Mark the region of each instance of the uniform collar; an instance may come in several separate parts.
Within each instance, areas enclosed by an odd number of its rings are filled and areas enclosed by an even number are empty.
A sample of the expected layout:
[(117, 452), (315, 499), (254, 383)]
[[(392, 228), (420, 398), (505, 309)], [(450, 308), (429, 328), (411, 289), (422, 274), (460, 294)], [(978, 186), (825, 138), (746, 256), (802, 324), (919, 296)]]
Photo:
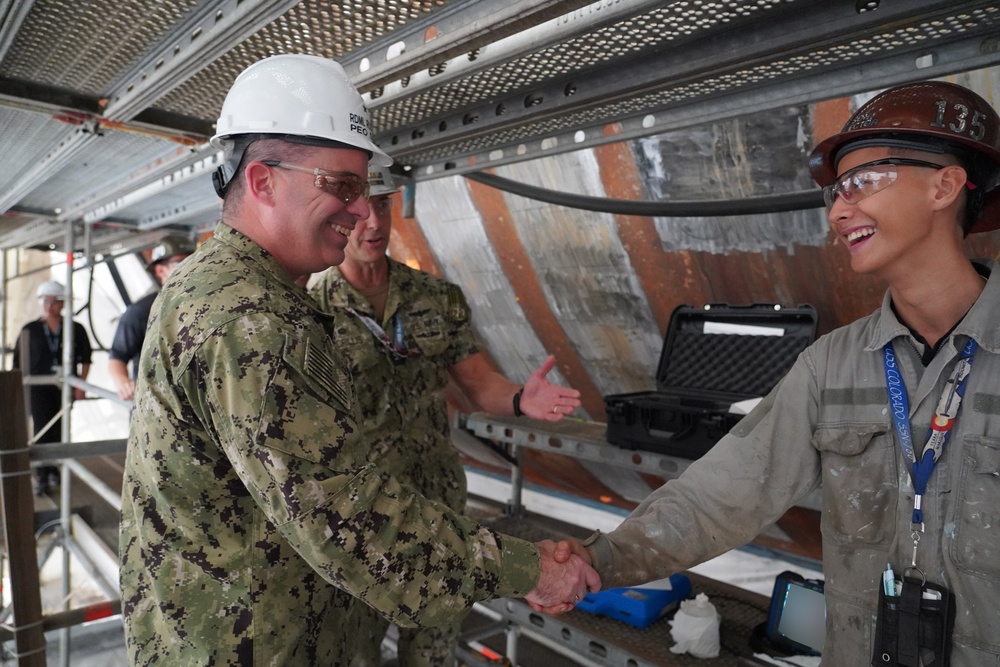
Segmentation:
[[(213, 233), (213, 238), (219, 242), (228, 246), (247, 261), (258, 266), (260, 270), (289, 291), (307, 297), (308, 295), (304, 289), (296, 284), (294, 280), (274, 256), (257, 243), (241, 232), (221, 222), (216, 227)], [(312, 309), (318, 312), (322, 312), (311, 298), (303, 298), (303, 302), (308, 303)]]
[[(984, 290), (965, 316), (957, 325), (951, 334), (952, 338), (960, 336), (975, 339), (978, 345), (993, 353), (1000, 353), (1000, 292), (1000, 264), (994, 259), (978, 259), (973, 261), (980, 273), (985, 268), (990, 274)], [(889, 342), (898, 337), (911, 335), (908, 329), (896, 316), (892, 309), (890, 292), (887, 290), (877, 317), (872, 319), (870, 342), (865, 346), (866, 351), (880, 350)]]
[[(338, 308), (351, 308), (366, 313), (370, 312), (371, 307), (368, 301), (345, 279), (338, 266), (331, 268), (330, 288), (327, 297), (330, 306)], [(385, 311), (386, 318), (391, 317), (400, 306), (400, 285), (405, 273), (399, 268), (404, 265), (386, 256), (388, 262), (389, 290), (386, 302)]]

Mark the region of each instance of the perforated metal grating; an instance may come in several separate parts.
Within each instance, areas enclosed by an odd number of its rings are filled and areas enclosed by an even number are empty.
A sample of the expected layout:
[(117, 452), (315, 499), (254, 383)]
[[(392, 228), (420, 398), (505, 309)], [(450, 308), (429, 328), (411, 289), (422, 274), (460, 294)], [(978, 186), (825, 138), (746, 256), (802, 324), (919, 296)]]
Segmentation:
[(844, 43), (814, 48), (795, 54), (788, 54), (778, 59), (687, 83), (677, 83), (655, 92), (636, 95), (602, 105), (594, 105), (580, 111), (571, 111), (535, 122), (528, 121), (484, 135), (443, 144), (424, 150), (405, 151), (398, 154), (412, 164), (425, 164), (488, 150), (493, 147), (513, 144), (533, 138), (556, 134), (580, 127), (650, 112), (684, 102), (709, 97), (759, 84), (797, 77), (815, 70), (860, 61), (902, 49), (930, 45), (936, 41), (974, 31), (978, 33), (995, 33), (1000, 27), (1000, 4), (965, 11), (904, 26), (874, 35), (852, 39)]
[(161, 0), (155, 3), (136, 2), (132, 0), (105, 0), (100, 3), (74, 0), (37, 0), (16, 35), (12, 45), (0, 64), (0, 75), (7, 77), (69, 89), (95, 96), (105, 95), (123, 73), (198, 4), (198, 0)]
[(24, 197), (22, 204), (32, 208), (44, 209), (53, 191), (58, 192), (68, 205), (77, 205), (96, 190), (105, 190), (121, 185), (120, 170), (124, 168), (132, 170), (154, 159), (163, 149), (162, 143), (153, 138), (135, 134), (119, 132), (111, 132), (96, 139), (86, 161), (82, 164), (69, 164), (55, 173), (37, 188)]
[(337, 59), (370, 42), (381, 38), (418, 17), (448, 4), (451, 0), (406, 0), (346, 1), (336, 4), (319, 0), (311, 0), (300, 3), (266, 27), (239, 44), (159, 101), (156, 107), (173, 112), (191, 115), (195, 109), (200, 117), (215, 120), (228, 90), (239, 73), (250, 64), (264, 57), (280, 53), (304, 53)]
[(3, 148), (4, 158), (0, 163), (0, 193), (22, 176), (25, 164), (30, 164), (35, 155), (47, 153), (58, 141), (60, 134), (66, 132), (66, 125), (37, 113), (0, 108), (0, 137), (4, 137)]
[(437, 117), (453, 109), (508, 95), (511, 91), (526, 89), (541, 82), (634, 56), (648, 49), (677, 41), (681, 42), (697, 38), (702, 31), (725, 24), (756, 18), (763, 12), (791, 3), (796, 0), (774, 0), (714, 2), (699, 0), (694, 2), (672, 3), (667, 7), (623, 21), (607, 28), (562, 43), (461, 80), (374, 110), (371, 114), (376, 133), (388, 132), (394, 127), (411, 123), (416, 119)]

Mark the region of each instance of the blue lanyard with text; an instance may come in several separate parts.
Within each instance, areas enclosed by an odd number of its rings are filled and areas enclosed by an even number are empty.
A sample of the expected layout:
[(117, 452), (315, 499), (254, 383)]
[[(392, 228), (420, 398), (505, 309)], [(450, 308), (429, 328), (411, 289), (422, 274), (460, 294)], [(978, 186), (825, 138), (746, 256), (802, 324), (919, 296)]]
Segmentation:
[(941, 396), (920, 459), (915, 456), (910, 425), (908, 398), (904, 382), (898, 368), (891, 341), (884, 346), (884, 364), (891, 414), (905, 459), (913, 464), (911, 475), (915, 491), (912, 521), (914, 531), (922, 529), (922, 517), (921, 500), (937, 461), (942, 455), (960, 408), (977, 345), (976, 341), (970, 338), (952, 372)]

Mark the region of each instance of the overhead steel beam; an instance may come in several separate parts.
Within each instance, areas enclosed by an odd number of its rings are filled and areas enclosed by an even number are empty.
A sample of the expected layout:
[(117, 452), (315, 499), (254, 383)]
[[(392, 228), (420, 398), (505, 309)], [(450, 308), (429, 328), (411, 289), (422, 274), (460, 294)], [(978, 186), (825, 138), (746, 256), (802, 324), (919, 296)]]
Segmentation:
[(222, 2), (206, 0), (190, 17), (180, 23), (132, 68), (111, 92), (105, 115), (112, 120), (130, 120), (168, 92), (205, 67), (249, 36), (257, 32), (298, 3), (298, 0), (226, 0)]
[(481, 46), (477, 50), (473, 59), (467, 52), (410, 75), (404, 80), (398, 80), (385, 84), (375, 97), (371, 91), (364, 95), (368, 109), (372, 110), (488, 69), (558, 43), (596, 30), (662, 6), (662, 0), (634, 0), (630, 2), (610, 2), (606, 0), (600, 0), (581, 8)]
[(4, 58), (26, 17), (34, 4), (34, 0), (2, 0), (0, 4), (0, 62)]
[(115, 189), (101, 193), (98, 197), (71, 211), (64, 212), (63, 217), (82, 216), (84, 222), (91, 223), (101, 220), (122, 209), (161, 193), (168, 191), (186, 183), (196, 176), (206, 176), (221, 163), (222, 153), (208, 144), (204, 144), (178, 157), (176, 150), (159, 157), (147, 165), (122, 177), (122, 185)]
[(21, 247), (31, 247), (51, 245), (57, 245), (56, 241), (61, 242), (66, 232), (66, 224), (52, 220), (40, 219), (33, 222), (22, 225), (15, 229), (0, 236), (0, 247), (6, 248)]
[[(475, 170), (483, 167), (478, 157), (495, 150), (503, 151), (505, 158), (525, 159), (526, 146), (560, 134), (580, 115), (567, 149), (582, 148), (579, 132), (589, 126), (599, 126), (633, 116), (741, 93), (743, 89), (768, 89), (774, 95), (774, 80), (794, 87), (810, 77), (824, 81), (838, 66), (809, 67), (796, 61), (819, 57), (821, 50), (856, 39), (866, 39), (955, 13), (955, 3), (913, 0), (902, 9), (893, 4), (876, 22), (870, 17), (883, 10), (858, 15), (838, 5), (811, 3), (809, 12), (786, 10), (779, 14), (769, 14), (749, 28), (735, 25), (728, 33), (709, 36), (696, 42), (641, 55), (626, 63), (613, 63), (584, 77), (565, 77), (529, 91), (516, 91), (500, 99), (413, 126), (392, 128), (375, 137), (381, 145), (389, 146), (398, 162), (417, 166), (438, 163), (455, 169), (465, 156), (477, 155)], [(987, 21), (978, 31), (971, 29), (951, 39), (984, 51), (975, 57), (960, 59), (970, 66), (996, 62), (987, 43), (997, 27)], [(918, 46), (903, 45), (886, 53), (906, 53), (912, 78), (916, 77), (914, 61), (919, 54), (954, 48), (943, 39)], [(852, 69), (881, 57), (876, 53), (846, 65)], [(871, 89), (873, 81), (856, 77), (855, 88)], [(417, 177), (432, 175), (439, 170), (419, 170)], [(986, 2), (964, 3), (976, 7), (991, 6)], [(785, 105), (779, 96), (771, 101), (774, 105)], [(490, 148), (468, 149), (477, 142)], [(839, 55), (832, 53), (824, 59), (837, 60)], [(660, 92), (673, 99), (657, 99)], [(514, 147), (520, 152), (513, 156), (508, 151)], [(649, 134), (662, 130), (650, 128)]]
[(169, 208), (169, 209), (145, 216), (138, 223), (138, 229), (146, 231), (156, 229), (183, 221), (187, 224), (204, 224), (210, 220), (217, 220), (221, 217), (222, 203), (221, 200), (212, 202), (183, 203)]
[(74, 128), (69, 128), (62, 137), (57, 146), (27, 169), (18, 180), (9, 186), (7, 190), (0, 195), (0, 212), (7, 211), (25, 195), (36, 188), (52, 174), (70, 162), (77, 154), (81, 150), (95, 140), (97, 136), (93, 131), (93, 126), (85, 124)]
[(1000, 64), (1000, 37), (981, 37), (973, 40), (934, 47), (918, 57), (913, 54), (903, 54), (846, 65), (833, 71), (827, 70), (822, 75), (740, 89), (724, 95), (702, 99), (664, 109), (623, 112), (610, 123), (603, 120), (564, 131), (537, 133), (519, 142), (499, 144), (467, 155), (415, 162), (410, 175), (415, 181), (479, 171), (521, 161), (673, 131), (767, 111), (782, 109), (885, 88), (918, 79), (934, 78)]
[[(365, 91), (382, 86), (459, 55), (479, 48), (498, 39), (552, 19), (582, 6), (590, 4), (594, 0), (513, 0), (501, 3), (490, 0), (465, 0), (428, 14), (422, 18), (390, 33), (370, 46), (356, 50), (340, 61), (351, 79), (360, 90)], [(604, 0), (608, 4), (621, 0)]]

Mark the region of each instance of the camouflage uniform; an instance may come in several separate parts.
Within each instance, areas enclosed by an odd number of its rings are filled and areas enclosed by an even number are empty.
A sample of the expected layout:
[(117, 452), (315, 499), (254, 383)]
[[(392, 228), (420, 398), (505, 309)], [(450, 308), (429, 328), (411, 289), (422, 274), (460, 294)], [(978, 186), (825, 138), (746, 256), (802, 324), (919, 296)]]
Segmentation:
[[(448, 381), (448, 368), (479, 351), (470, 323), (470, 311), (460, 287), (387, 258), (389, 263), (389, 289), (384, 313), (379, 325), (392, 338), (398, 320), (408, 356), (396, 359), (358, 316), (348, 310), (375, 319), (370, 303), (344, 279), (337, 267), (329, 270), (311, 292), (323, 309), (333, 314), (335, 346), (347, 357), (354, 377), (366, 440), (370, 443), (367, 459), (381, 470), (390, 471), (400, 482), (413, 484), (426, 497), (441, 501), (457, 512), (463, 511), (466, 503), (466, 475), (450, 439), (447, 408), (443, 393)], [(399, 655), (401, 667), (453, 665), (459, 624), (416, 630), (400, 628)], [(355, 658), (378, 656), (388, 622), (363, 604), (354, 601), (353, 625), (372, 628), (366, 642), (357, 641)]]
[(331, 345), (331, 324), (269, 254), (240, 233), (219, 224), (214, 237), (170, 276), (155, 305), (141, 362), (124, 478), (120, 549), (122, 601), (128, 653), (131, 664), (222, 665), (345, 665), (351, 636), (342, 612), (354, 594), (402, 626), (449, 624), (462, 619), (473, 602), (496, 596), (522, 596), (535, 585), (539, 572), (537, 549), (528, 542), (497, 534), (435, 502), (429, 501), (367, 461), (367, 443), (358, 430), (358, 406), (344, 361)]

